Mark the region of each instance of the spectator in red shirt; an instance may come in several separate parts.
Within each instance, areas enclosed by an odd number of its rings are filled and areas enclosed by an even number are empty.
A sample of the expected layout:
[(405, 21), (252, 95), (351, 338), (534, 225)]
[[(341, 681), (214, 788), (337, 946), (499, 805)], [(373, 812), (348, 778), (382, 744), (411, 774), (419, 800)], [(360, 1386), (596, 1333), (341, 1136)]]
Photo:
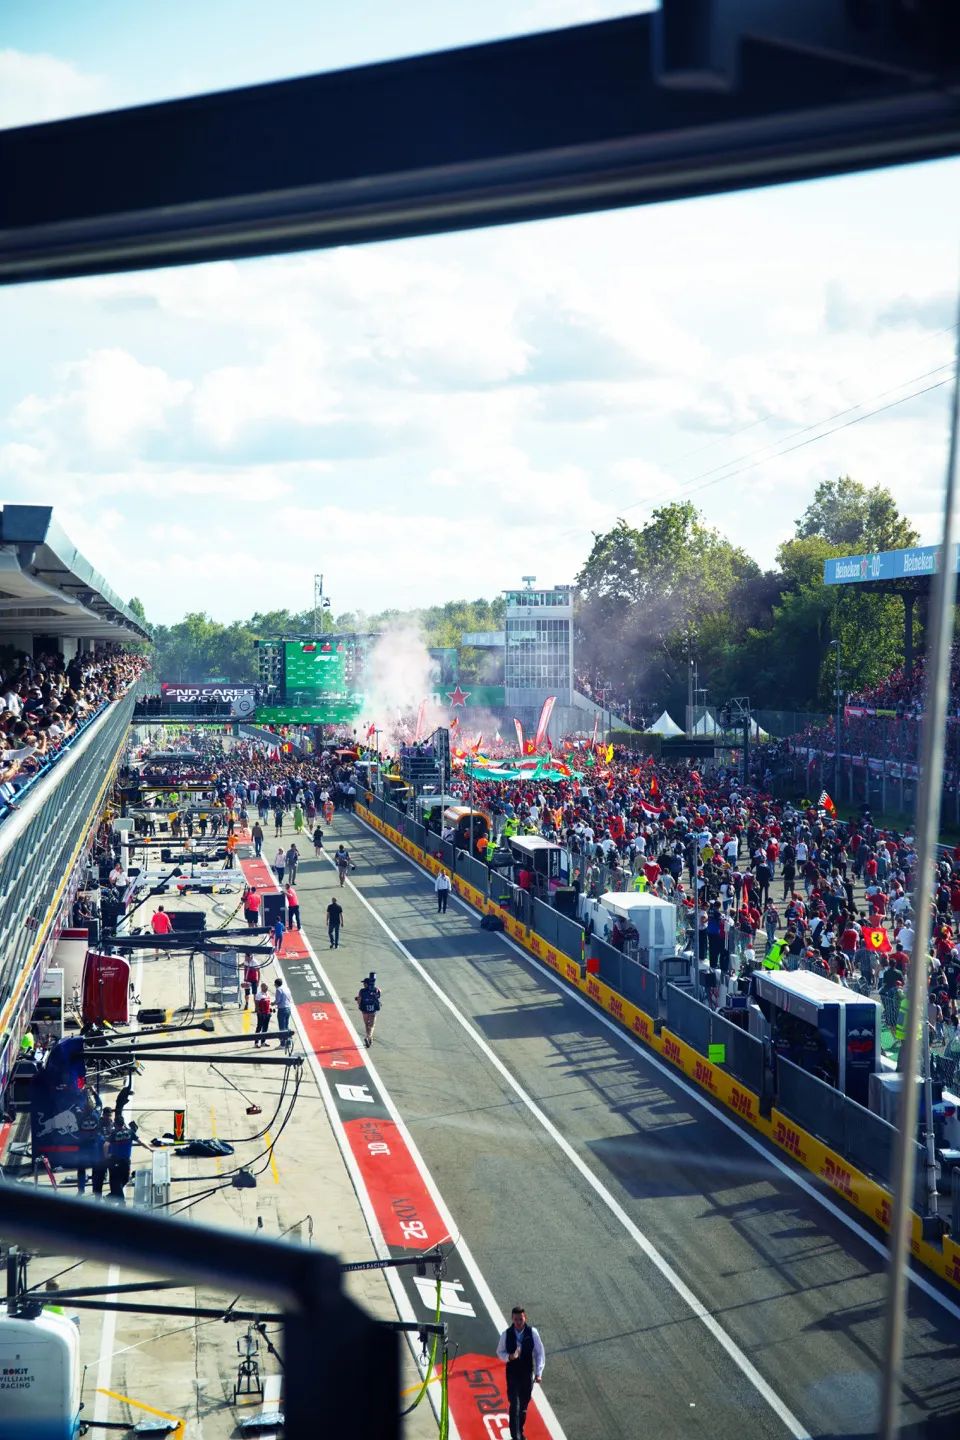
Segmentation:
[(858, 927), (851, 921), (848, 921), (841, 935), (840, 942), (841, 949), (845, 952), (850, 955), (854, 954), (859, 946), (860, 942), (860, 935)]
[(661, 875), (661, 868), (655, 859), (651, 857), (644, 864), (644, 872), (649, 888), (654, 889)]

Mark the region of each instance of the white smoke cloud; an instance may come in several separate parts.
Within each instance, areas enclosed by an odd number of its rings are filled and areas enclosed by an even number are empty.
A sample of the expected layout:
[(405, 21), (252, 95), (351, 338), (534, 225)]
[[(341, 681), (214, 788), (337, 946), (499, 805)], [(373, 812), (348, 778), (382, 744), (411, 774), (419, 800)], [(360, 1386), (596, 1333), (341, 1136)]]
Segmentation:
[[(381, 730), (380, 747), (383, 753), (395, 750), (401, 741), (408, 739), (411, 717), (415, 717), (421, 703), (430, 700), (433, 690), (431, 679), (431, 660), (422, 635), (416, 627), (406, 623), (393, 628), (387, 628), (375, 643), (367, 659), (366, 672), (367, 703), (365, 707), (365, 723)], [(431, 721), (425, 728), (425, 734), (442, 722), (431, 715)]]

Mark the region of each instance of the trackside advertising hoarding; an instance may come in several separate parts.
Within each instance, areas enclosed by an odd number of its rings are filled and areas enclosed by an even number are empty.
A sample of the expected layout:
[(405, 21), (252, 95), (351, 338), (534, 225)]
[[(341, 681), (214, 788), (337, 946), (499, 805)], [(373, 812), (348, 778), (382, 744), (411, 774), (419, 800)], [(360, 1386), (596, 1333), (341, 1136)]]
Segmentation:
[[(866, 582), (931, 577), (939, 568), (940, 546), (926, 546), (906, 549), (833, 558), (824, 562), (824, 585), (858, 584)], [(960, 547), (953, 547), (953, 570), (960, 572)]]

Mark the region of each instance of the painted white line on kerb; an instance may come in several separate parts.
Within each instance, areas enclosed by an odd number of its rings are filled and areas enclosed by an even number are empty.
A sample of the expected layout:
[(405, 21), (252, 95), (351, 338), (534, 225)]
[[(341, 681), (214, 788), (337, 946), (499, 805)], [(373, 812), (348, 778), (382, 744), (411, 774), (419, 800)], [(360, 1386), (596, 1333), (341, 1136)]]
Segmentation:
[[(469, 1272), (499, 1337), (507, 1329), (507, 1321), (466, 1241), (463, 1237), (413, 1138), (367, 1052), (359, 1050), (360, 1042), (358, 1033), (358, 1050), (376, 1082), (386, 1107), (403, 1138), (408, 1150), (441, 1217), (447, 1226), (450, 1237), (456, 1237), (458, 1257)], [(565, 1433), (542, 1388), (536, 1393), (536, 1405), (554, 1440), (566, 1440)], [(312, 948), (308, 937), (304, 934), (303, 938), (318, 974), (344, 1018), (351, 1023), (347, 1012)], [(405, 955), (403, 947), (349, 879), (348, 885), (384, 928)], [(323, 855), (334, 869), (335, 863), (325, 850)]]
[[(368, 1052), (361, 1049), (359, 1035), (330, 978), (323, 968), (306, 932), (300, 931), (301, 939), (306, 947), (313, 966), (333, 1004), (351, 1031), (357, 1034), (357, 1055), (370, 1073), (439, 1214), (447, 1227), (449, 1238), (456, 1238), (459, 1260), (470, 1275), (499, 1336), (507, 1327), (506, 1319), (454, 1219), (387, 1088), (377, 1071)], [(385, 1241), (365, 1182), (333, 1100), (326, 1074), (321, 1066), (295, 1006), (292, 1017), (297, 1028), (346, 1168), (349, 1174), (377, 1256), (382, 1259), (390, 1258), (390, 1251)], [(413, 1309), (396, 1271), (389, 1267), (384, 1273), (400, 1318), (408, 1321), (423, 1320)], [(553, 1440), (568, 1440), (542, 1389), (536, 1395), (536, 1404)], [(428, 1387), (427, 1398), (438, 1420), (441, 1397), (437, 1389)], [(408, 1334), (407, 1338), (418, 1372), (424, 1374), (414, 1336)], [(451, 1415), (451, 1433), (456, 1436), (456, 1427)], [(278, 957), (277, 968), (281, 973), (281, 962)]]
[[(752, 1149), (788, 1181), (796, 1186), (885, 1261), (889, 1261), (889, 1249), (855, 1218), (846, 1213), (799, 1170), (771, 1150), (671, 1067), (633, 1037), (630, 1033), (593, 1005), (578, 991), (565, 984), (552, 970), (503, 933), (491, 932), (545, 979), (561, 996), (574, 1002), (610, 1031), (616, 1039), (633, 1051), (648, 1065)], [(912, 1267), (908, 1271), (910, 1281), (954, 1319), (960, 1322), (960, 1306), (943, 1293), (921, 1272)], [(455, 893), (453, 897), (472, 918), (479, 912)], [(415, 862), (398, 852), (421, 879), (429, 879)], [(366, 826), (371, 834), (377, 836), (372, 827)]]
[[(96, 1365), (96, 1380), (97, 1392), (95, 1397), (93, 1421), (95, 1427), (106, 1421), (111, 1397), (103, 1393), (111, 1388), (112, 1363), (117, 1319), (117, 1312), (113, 1310), (104, 1310), (98, 1359)], [(108, 1270), (107, 1285), (112, 1288), (119, 1283), (120, 1269), (117, 1265), (111, 1265)], [(111, 1293), (104, 1296), (105, 1302), (116, 1301), (116, 1295)]]
[(811, 1440), (810, 1433), (766, 1381), (746, 1355), (707, 1309), (594, 1173), (511, 1073), (483, 1038), (351, 881), (350, 887), (407, 961), (464, 1030), (631, 1238), (721, 1347), (796, 1440)]

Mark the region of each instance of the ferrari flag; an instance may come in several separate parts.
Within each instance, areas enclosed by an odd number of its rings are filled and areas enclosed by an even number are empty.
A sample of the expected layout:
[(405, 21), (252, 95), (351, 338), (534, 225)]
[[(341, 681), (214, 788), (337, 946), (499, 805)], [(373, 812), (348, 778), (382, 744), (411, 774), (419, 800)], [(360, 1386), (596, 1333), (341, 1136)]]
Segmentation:
[(826, 810), (830, 814), (836, 816), (836, 809), (831, 797), (824, 789), (820, 795), (818, 803), (819, 807)]
[(887, 933), (883, 928), (871, 929), (864, 928), (863, 933), (863, 944), (866, 949), (875, 953), (886, 954), (890, 953), (892, 948)]

